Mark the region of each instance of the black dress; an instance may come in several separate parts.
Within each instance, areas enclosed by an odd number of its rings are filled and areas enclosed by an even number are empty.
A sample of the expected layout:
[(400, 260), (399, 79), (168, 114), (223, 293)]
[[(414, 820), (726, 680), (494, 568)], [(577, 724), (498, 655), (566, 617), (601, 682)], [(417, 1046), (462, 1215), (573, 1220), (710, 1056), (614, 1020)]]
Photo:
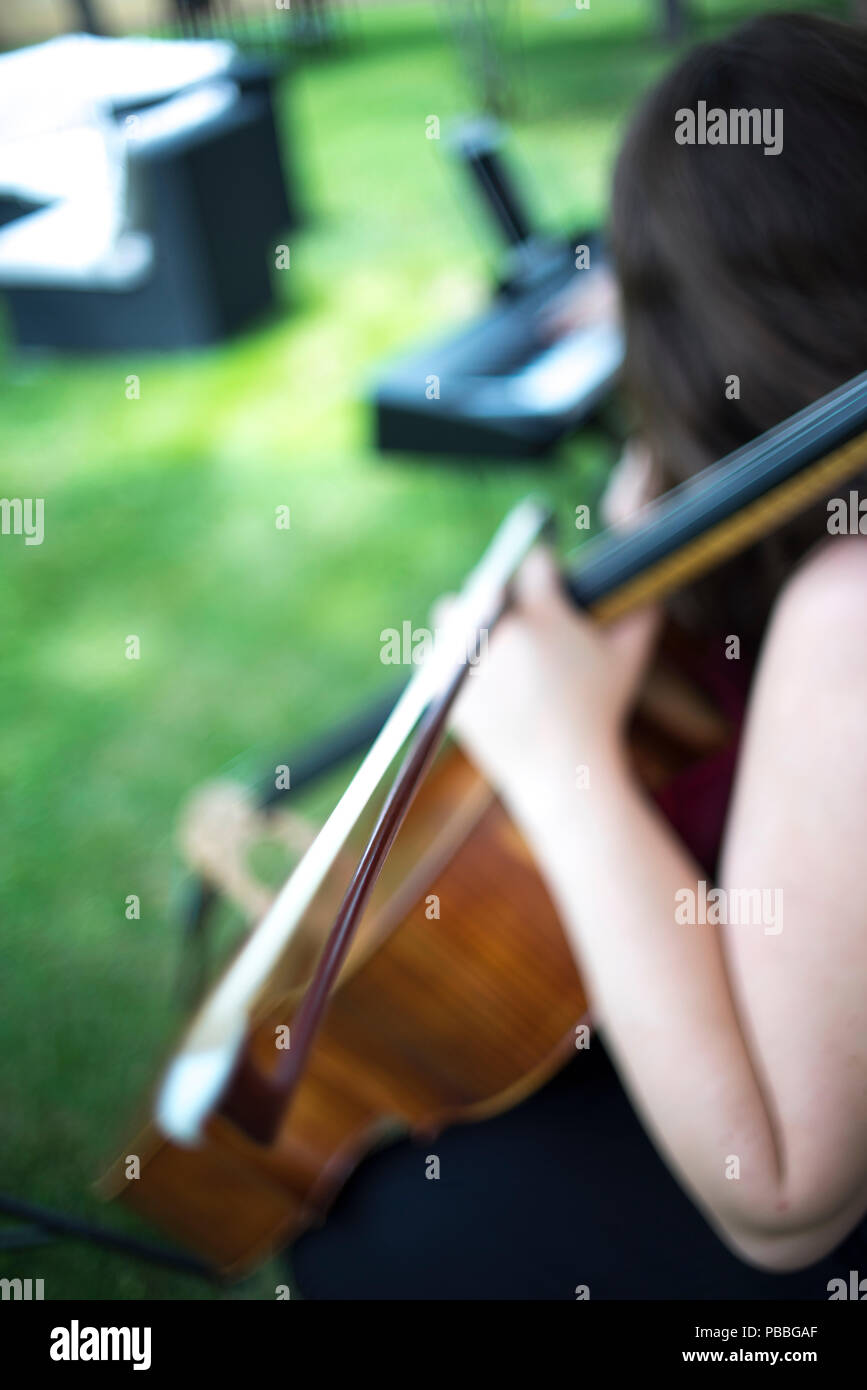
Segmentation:
[[(456, 1300), (693, 1299), (765, 1299), (828, 1300), (828, 1282), (858, 1269), (867, 1277), (867, 1222), (833, 1253), (806, 1270), (784, 1275), (761, 1272), (745, 1264), (725, 1248), (661, 1161), (636, 1116), (597, 1033), (590, 1046), (544, 1088), (515, 1109), (480, 1124), (453, 1126), (432, 1143), (399, 1142), (366, 1159), (344, 1188), (324, 1226), (301, 1237), (290, 1254), (290, 1267), (300, 1295), (311, 1299)], [(433, 1154), (439, 1158), (439, 1178), (426, 1177)]]

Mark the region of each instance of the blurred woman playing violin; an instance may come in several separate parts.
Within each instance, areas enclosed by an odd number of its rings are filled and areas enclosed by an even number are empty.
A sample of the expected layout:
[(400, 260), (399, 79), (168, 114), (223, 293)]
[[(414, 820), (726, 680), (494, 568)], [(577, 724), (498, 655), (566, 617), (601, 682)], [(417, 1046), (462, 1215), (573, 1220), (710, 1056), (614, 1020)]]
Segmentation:
[[(670, 608), (702, 645), (708, 675), (741, 702), (742, 734), (736, 751), (692, 773), (666, 803), (654, 802), (633, 777), (624, 734), (663, 616), (647, 609), (603, 632), (567, 602), (552, 557), (537, 550), (519, 573), (516, 606), (495, 631), (485, 663), (464, 685), (453, 730), (523, 832), (558, 908), (589, 990), (595, 1031), (590, 1048), (537, 1094), (503, 1116), (438, 1136), (441, 1181), (428, 1184), (418, 1146), (403, 1141), (366, 1162), (345, 1189), (324, 1229), (301, 1238), (292, 1257), (301, 1292), (312, 1298), (617, 1298), (827, 1298), (831, 1280), (867, 1266), (867, 912), (861, 877), (867, 788), (867, 536), (828, 536), (826, 502), (687, 590)], [(867, 34), (822, 19), (775, 15), (695, 50), (648, 96), (624, 142), (613, 187), (612, 243), (627, 350), (625, 385), (636, 434), (607, 493), (607, 520), (625, 526), (638, 506), (810, 403), (867, 366), (867, 185)], [(757, 144), (678, 144), (676, 112), (710, 108), (783, 111), (784, 143), (773, 159)], [(725, 902), (774, 903), (774, 920), (727, 921)], [(688, 914), (705, 884), (718, 911)], [(712, 806), (715, 835), (693, 834)]]

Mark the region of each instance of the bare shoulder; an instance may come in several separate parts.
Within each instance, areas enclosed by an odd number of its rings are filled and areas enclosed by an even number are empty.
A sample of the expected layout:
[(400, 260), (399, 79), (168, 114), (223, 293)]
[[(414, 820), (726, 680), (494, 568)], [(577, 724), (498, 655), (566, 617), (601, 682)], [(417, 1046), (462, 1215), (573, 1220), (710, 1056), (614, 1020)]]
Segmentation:
[(778, 673), (782, 669), (807, 680), (808, 685), (837, 680), (843, 675), (867, 682), (867, 537), (850, 536), (830, 538), (811, 551), (785, 584), (772, 611), (762, 654), (762, 667)]
[(863, 798), (867, 754), (867, 537), (836, 537), (824, 542), (808, 555), (786, 583), (777, 600), (769, 620), (750, 697), (741, 767), (742, 779), (752, 769), (778, 786), (794, 787), (810, 781), (823, 787), (831, 781), (841, 788), (857, 786)]
[[(863, 850), (863, 809), (867, 770), (867, 539), (840, 537), (814, 550), (785, 584), (771, 615), (751, 693), (723, 856), (723, 874), (735, 877), (762, 871), (810, 896), (821, 883), (825, 909), (833, 899), (841, 923), (854, 903), (862, 903), (852, 876), (860, 873)], [(863, 949), (863, 913), (857, 922), (858, 951)]]

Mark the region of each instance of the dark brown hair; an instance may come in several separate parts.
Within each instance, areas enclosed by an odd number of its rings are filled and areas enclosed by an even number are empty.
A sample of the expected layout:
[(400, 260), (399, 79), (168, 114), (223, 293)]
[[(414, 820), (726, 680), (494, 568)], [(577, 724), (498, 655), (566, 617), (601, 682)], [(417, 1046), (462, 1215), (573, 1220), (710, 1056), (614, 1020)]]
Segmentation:
[[(759, 17), (720, 41), (697, 46), (646, 98), (625, 139), (615, 174), (611, 242), (621, 291), (627, 346), (625, 382), (638, 427), (653, 453), (661, 488), (668, 488), (798, 410), (867, 367), (867, 34), (840, 23), (803, 14)], [(825, 502), (692, 587), (679, 601), (680, 614), (694, 626), (758, 639), (776, 594), (797, 561), (824, 533), (828, 511)], [(678, 144), (675, 138), (678, 110), (696, 110), (702, 100), (711, 108), (783, 110), (783, 147), (775, 156), (756, 144)], [(739, 377), (740, 400), (726, 399), (726, 378)]]

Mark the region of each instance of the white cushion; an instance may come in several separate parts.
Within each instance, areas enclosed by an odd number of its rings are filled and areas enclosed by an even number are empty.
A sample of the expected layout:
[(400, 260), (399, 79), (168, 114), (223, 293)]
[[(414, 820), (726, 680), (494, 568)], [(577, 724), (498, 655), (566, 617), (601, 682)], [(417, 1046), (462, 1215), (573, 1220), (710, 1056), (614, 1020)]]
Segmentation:
[(69, 200), (24, 216), (0, 228), (0, 288), (20, 287), (97, 289), (133, 289), (147, 277), (153, 262), (153, 245), (150, 237), (140, 232), (127, 232), (115, 236), (104, 207), (75, 200)]

